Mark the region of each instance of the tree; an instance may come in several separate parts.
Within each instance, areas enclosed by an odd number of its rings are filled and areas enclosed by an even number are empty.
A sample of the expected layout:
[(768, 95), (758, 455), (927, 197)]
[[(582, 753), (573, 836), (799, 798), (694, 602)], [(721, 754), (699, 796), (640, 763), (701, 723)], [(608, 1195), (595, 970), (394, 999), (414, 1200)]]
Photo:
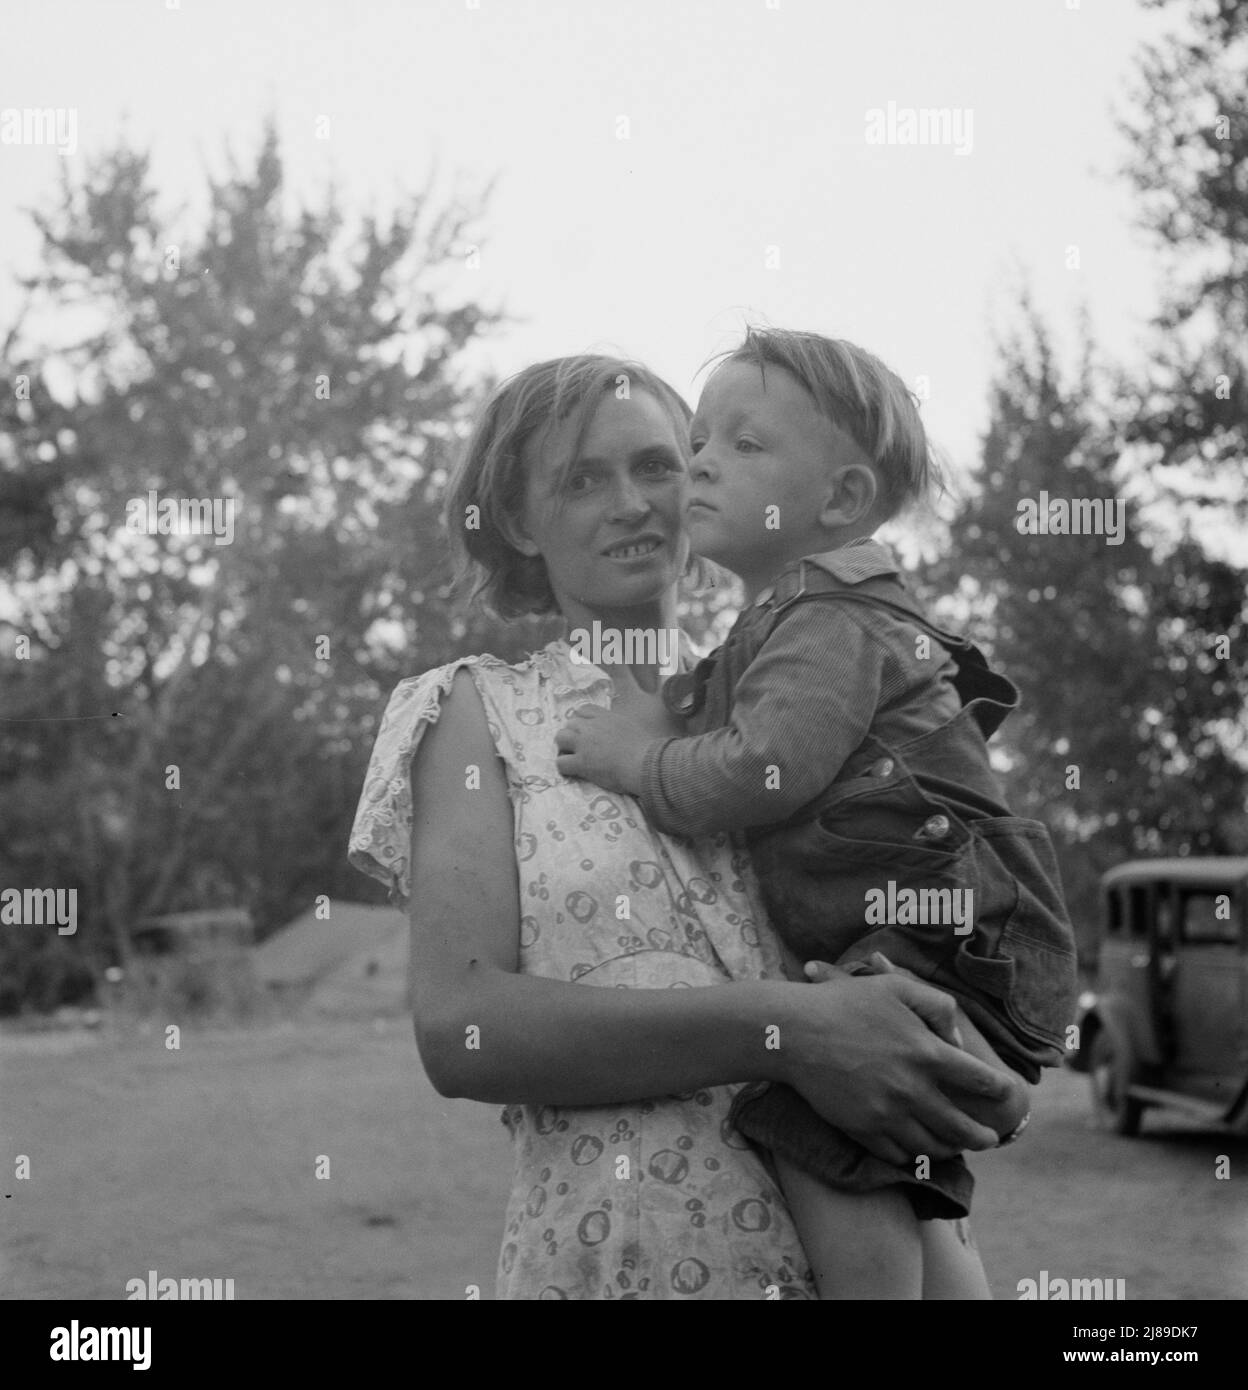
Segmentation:
[[(1184, 26), (1142, 52), (1134, 113), (1120, 124), (1132, 147), (1125, 172), (1139, 195), (1140, 221), (1156, 237), (1168, 274), (1147, 369), (1137, 375), (1094, 372), (1090, 345), (1070, 386), (1061, 382), (1045, 328), (1024, 301), (1022, 329), (1005, 350), (992, 394), (992, 420), (983, 448), (980, 488), (952, 523), (952, 550), (930, 575), (935, 588), (953, 589), (982, 622), (986, 644), (1021, 686), (1026, 703), (1000, 736), (1017, 807), (1052, 825), (1077, 922), (1091, 917), (1098, 874), (1114, 862), (1136, 855), (1248, 853), (1248, 620), (1244, 562), (1231, 543), (1248, 517), (1248, 179), (1248, 6), (1237, 0), (1188, 0)], [(1127, 524), (1121, 545), (1109, 546), (1103, 536), (1021, 536), (1017, 529), (1019, 503), (1043, 492), (1125, 504)], [(1145, 0), (1154, 9), (1175, 0)]]
[[(924, 576), (932, 595), (952, 595), (944, 610), (963, 619), (1024, 694), (1020, 710), (1005, 723), (997, 740), (1014, 810), (1050, 825), (1076, 923), (1092, 921), (1099, 874), (1127, 857), (1163, 854), (1224, 854), (1248, 851), (1248, 818), (1244, 814), (1246, 740), (1242, 693), (1248, 683), (1241, 571), (1210, 556), (1190, 536), (1167, 550), (1139, 521), (1139, 495), (1148, 482), (1146, 465), (1128, 448), (1113, 412), (1114, 397), (1094, 369), (1089, 346), (1071, 385), (1062, 383), (1044, 325), (1024, 302), (1022, 328), (1003, 348), (976, 490), (951, 524), (949, 551)], [(1095, 501), (1109, 527), (1122, 520), (1119, 534), (1029, 534), (1019, 530), (1029, 503), (1046, 493), (1053, 499)]]
[[(1070, 896), (1081, 918), (1092, 913), (1096, 879), (1105, 867), (1130, 855), (1248, 852), (1248, 657), (1245, 567), (1233, 543), (1248, 518), (1248, 84), (1248, 6), (1235, 0), (1197, 0), (1184, 6), (1186, 23), (1142, 53), (1134, 112), (1119, 124), (1131, 144), (1125, 172), (1138, 194), (1140, 223), (1156, 237), (1168, 274), (1147, 368), (1141, 373), (1095, 374), (1089, 347), (1072, 386), (1060, 383), (1045, 329), (1024, 304), (1024, 329), (1006, 351), (993, 390), (992, 422), (983, 449), (982, 488), (954, 521), (952, 553), (938, 570), (946, 585), (962, 581), (963, 565), (987, 578), (960, 586), (988, 624), (988, 643), (1023, 689), (1028, 704), (1001, 734), (1019, 804), (1054, 826)], [(1018, 536), (1015, 525), (1018, 501), (1046, 490), (1058, 498), (1087, 497), (1126, 503), (1129, 522), (1123, 544), (1110, 548), (1099, 537)], [(1145, 0), (1154, 9), (1174, 0)]]
[[(176, 228), (160, 214), (146, 155), (122, 145), (90, 162), (79, 185), (64, 177), (58, 207), (36, 217), (44, 248), (40, 270), (24, 283), (30, 314), (77, 327), (77, 341), (33, 344), (20, 322), (5, 335), (0, 370), (10, 385), (0, 401), (0, 570), (15, 596), (0, 628), (5, 716), (0, 784), (0, 872), (4, 882), (77, 888), (88, 939), (126, 957), (131, 926), (147, 914), (189, 907), (248, 903), (262, 925), (275, 925), (320, 892), (358, 898), (361, 880), (344, 862), (346, 836), (381, 702), (399, 677), (449, 659), (462, 642), (510, 653), (523, 636), (457, 620), (445, 602), (449, 574), (437, 516), (441, 481), (475, 399), (459, 361), (464, 348), (502, 319), (463, 292), (462, 254), (484, 199), (412, 197), (386, 226), (369, 216), (351, 233), (335, 200), (287, 214), (278, 139), (266, 130), (253, 168), (213, 183), (203, 229)], [(148, 517), (170, 502), (209, 505), (178, 532), (150, 531)], [(211, 514), (215, 534), (193, 532)]]
[[(1119, 123), (1131, 146), (1124, 172), (1139, 196), (1139, 220), (1162, 251), (1168, 274), (1166, 294), (1157, 318), (1152, 370), (1133, 398), (1127, 439), (1144, 445), (1158, 464), (1156, 475), (1186, 514), (1205, 505), (1230, 510), (1242, 526), (1248, 515), (1248, 176), (1248, 5), (1239, 0), (1185, 0), (1184, 23), (1141, 54), (1133, 115)], [(1174, 7), (1174, 0), (1145, 0), (1150, 9)]]

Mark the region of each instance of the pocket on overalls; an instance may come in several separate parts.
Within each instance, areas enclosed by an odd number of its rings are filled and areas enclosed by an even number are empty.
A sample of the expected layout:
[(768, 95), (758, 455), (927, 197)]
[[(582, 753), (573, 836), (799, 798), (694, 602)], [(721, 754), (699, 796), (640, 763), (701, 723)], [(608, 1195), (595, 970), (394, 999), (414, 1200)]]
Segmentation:
[[(834, 960), (858, 940), (880, 929), (866, 918), (872, 895), (883, 894), (886, 900), (891, 888), (957, 888), (963, 884), (969, 836), (964, 825), (922, 794), (909, 779), (886, 782), (877, 775), (851, 779), (838, 785), (836, 795), (805, 822), (750, 838), (754, 863), (773, 922), (785, 943), (800, 956)], [(953, 945), (935, 933), (924, 940), (920, 960), (910, 952), (902, 964), (918, 973), (930, 974)]]
[(825, 858), (840, 866), (865, 860), (920, 872), (929, 867), (947, 865), (962, 854), (970, 839), (966, 826), (941, 802), (925, 794), (910, 776), (899, 774), (892, 758), (877, 759), (870, 773), (836, 785), (837, 794), (822, 805), (811, 822), (810, 854), (815, 858)]
[(1038, 822), (1017, 817), (1002, 817), (971, 821), (974, 877), (978, 894), (974, 914), (975, 928), (953, 959), (956, 972), (968, 985), (999, 1000), (1007, 1019), (1021, 1035), (1044, 1045), (1035, 1059), (1063, 1046), (1065, 1030), (1070, 1021), (1076, 992), (1076, 960), (1073, 935), (1061, 895), (1058, 872), (1047, 830)]

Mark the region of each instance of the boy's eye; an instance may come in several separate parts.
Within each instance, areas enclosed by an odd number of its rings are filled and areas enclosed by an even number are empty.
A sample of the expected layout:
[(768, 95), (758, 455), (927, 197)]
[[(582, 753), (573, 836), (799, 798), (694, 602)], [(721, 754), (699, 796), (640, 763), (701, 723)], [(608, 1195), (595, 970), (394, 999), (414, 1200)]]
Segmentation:
[(760, 450), (761, 446), (754, 441), (743, 437), (737, 440), (736, 446), (738, 450), (742, 450), (747, 452)]
[(705, 444), (705, 440), (700, 438), (693, 438), (690, 443), (691, 452), (696, 455)]

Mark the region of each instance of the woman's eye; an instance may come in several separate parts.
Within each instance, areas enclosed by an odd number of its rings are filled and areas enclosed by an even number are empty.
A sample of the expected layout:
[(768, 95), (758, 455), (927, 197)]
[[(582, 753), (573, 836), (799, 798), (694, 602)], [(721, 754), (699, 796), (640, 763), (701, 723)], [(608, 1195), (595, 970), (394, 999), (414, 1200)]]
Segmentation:
[(594, 481), (589, 473), (577, 473), (568, 478), (566, 486), (568, 491), (574, 493), (587, 491)]
[(678, 462), (662, 457), (655, 456), (644, 461), (643, 467), (653, 475), (664, 475), (670, 472), (679, 470), (680, 466)]

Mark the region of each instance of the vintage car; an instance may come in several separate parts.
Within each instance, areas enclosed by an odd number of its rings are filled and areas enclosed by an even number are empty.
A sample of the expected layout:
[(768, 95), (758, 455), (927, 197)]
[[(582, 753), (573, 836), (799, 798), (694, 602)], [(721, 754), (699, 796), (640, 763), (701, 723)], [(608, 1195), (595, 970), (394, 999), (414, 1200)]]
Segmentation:
[(1248, 1134), (1248, 857), (1151, 859), (1126, 863), (1104, 875), (1096, 990), (1079, 998), (1077, 1045), (1067, 1057), (1072, 1068), (1090, 1074), (1095, 1117), (1102, 1126), (1122, 1135), (1137, 1135), (1145, 1107), (1165, 1105)]

